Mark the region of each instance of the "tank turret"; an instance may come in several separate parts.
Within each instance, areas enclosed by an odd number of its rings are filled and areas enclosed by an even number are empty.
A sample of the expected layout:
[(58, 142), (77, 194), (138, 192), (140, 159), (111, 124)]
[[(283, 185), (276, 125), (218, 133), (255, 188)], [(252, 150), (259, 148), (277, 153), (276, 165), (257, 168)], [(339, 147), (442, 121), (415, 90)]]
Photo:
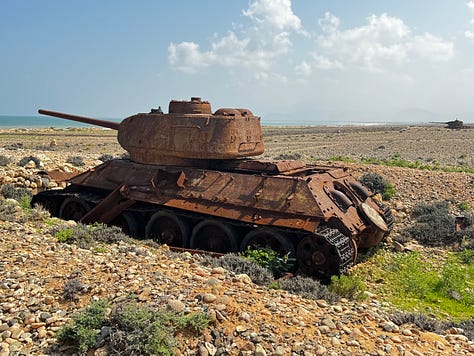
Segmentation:
[(38, 110), (42, 114), (82, 122), (112, 129), (118, 130), (118, 140), (121, 146), (129, 152), (131, 161), (145, 164), (190, 165), (207, 166), (211, 160), (233, 159), (254, 156), (262, 154), (264, 149), (260, 119), (247, 109), (222, 108), (212, 113), (210, 103), (194, 97), (189, 101), (180, 101), (172, 100), (169, 104), (169, 109), (167, 114), (158, 109), (152, 109), (150, 113), (139, 113), (129, 117), (118, 123), (112, 121), (102, 120), (44, 110)]

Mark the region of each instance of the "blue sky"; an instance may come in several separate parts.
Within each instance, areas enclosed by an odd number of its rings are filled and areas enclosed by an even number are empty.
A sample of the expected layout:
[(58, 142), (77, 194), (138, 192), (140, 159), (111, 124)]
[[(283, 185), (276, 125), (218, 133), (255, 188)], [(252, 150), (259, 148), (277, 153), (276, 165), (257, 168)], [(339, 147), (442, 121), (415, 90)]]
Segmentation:
[(199, 1), (47, 0), (0, 0), (0, 115), (31, 115), (42, 108), (100, 117), (125, 117), (160, 105), (166, 110), (169, 100), (199, 96), (210, 101), (214, 109), (221, 107), (246, 107), (263, 118), (263, 122), (326, 122), (331, 120), (357, 122), (427, 121), (459, 119), (474, 123), (474, 0), (398, 0), (319, 1), (311, 0), (203, 0)]

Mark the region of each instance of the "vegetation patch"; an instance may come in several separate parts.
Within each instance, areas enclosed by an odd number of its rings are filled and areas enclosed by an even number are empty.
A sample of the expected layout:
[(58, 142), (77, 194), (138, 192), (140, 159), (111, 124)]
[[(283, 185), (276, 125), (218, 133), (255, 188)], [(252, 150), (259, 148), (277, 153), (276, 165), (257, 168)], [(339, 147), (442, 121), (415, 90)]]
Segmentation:
[[(462, 164), (455, 166), (441, 166), (438, 162), (434, 161), (430, 163), (424, 163), (418, 160), (412, 161), (401, 158), (400, 154), (394, 154), (388, 159), (370, 158), (361, 158), (359, 162), (366, 164), (381, 165), (393, 167), (411, 168), (414, 169), (434, 171), (457, 172), (474, 173), (474, 167), (469, 166), (466, 164)], [(359, 160), (345, 156), (333, 156), (329, 158), (330, 161), (352, 163), (357, 163)]]
[(446, 251), (446, 255), (430, 255), (418, 252), (396, 253), (380, 250), (372, 259), (363, 264), (358, 265), (353, 269), (352, 274), (361, 278), (382, 300), (390, 303), (399, 309), (409, 312), (435, 316), (444, 320), (447, 314), (453, 320), (474, 318), (474, 260), (465, 256), (473, 253), (459, 252), (450, 252)]
[(235, 254), (230, 253), (218, 258), (214, 258), (207, 255), (203, 256), (201, 263), (205, 265), (209, 265), (213, 267), (222, 267), (237, 274), (245, 274), (249, 276), (253, 283), (260, 285), (268, 285), (273, 282), (274, 279), (272, 273), (267, 268), (263, 267), (251, 260)]
[(112, 155), (108, 154), (102, 154), (102, 155), (98, 157), (98, 161), (99, 160), (103, 162), (105, 162), (113, 159), (114, 157)]
[(23, 222), (28, 221), (32, 222), (45, 221), (50, 217), (50, 213), (40, 206), (31, 207), (31, 202), (32, 196), (30, 190), (23, 188), (15, 188), (11, 183), (3, 186), (0, 192), (4, 199), (0, 199), (0, 220), (14, 222)]
[(369, 173), (362, 176), (359, 180), (362, 183), (373, 192), (381, 195), (384, 200), (390, 200), (395, 193), (395, 189), (393, 185), (387, 180), (378, 174), (376, 173)]
[(474, 240), (474, 231), (472, 228), (472, 216), (466, 216), (465, 223), (468, 227), (467, 229), (456, 231), (456, 217), (449, 213), (449, 202), (444, 201), (433, 204), (419, 204), (412, 209), (411, 217), (416, 223), (403, 231), (403, 234), (415, 239), (422, 244), (433, 246), (438, 246), (447, 245), (455, 243), (465, 244), (469, 246)]
[(81, 248), (90, 249), (95, 246), (105, 243), (107, 244), (116, 243), (120, 241), (127, 241), (131, 243), (132, 239), (122, 232), (121, 228), (114, 226), (110, 226), (100, 223), (96, 223), (89, 225), (79, 223), (75, 226), (63, 225), (55, 226), (51, 229), (50, 233), (60, 242), (74, 244)]
[(283, 153), (274, 157), (275, 160), (300, 160), (302, 157), (302, 155), (298, 153)]
[(110, 308), (108, 303), (104, 301), (98, 301), (91, 304), (81, 312), (74, 315), (71, 323), (62, 327), (57, 334), (58, 341), (63, 344), (71, 345), (77, 349), (81, 355), (85, 355), (92, 349), (104, 346), (109, 354), (132, 355), (179, 355), (179, 343), (176, 337), (178, 333), (187, 333), (200, 334), (209, 326), (211, 319), (207, 314), (200, 312), (189, 314), (179, 313), (163, 308), (158, 308), (147, 305), (141, 305), (135, 302), (127, 302)]
[(349, 156), (331, 156), (329, 159), (329, 161), (336, 162), (356, 163), (357, 161), (356, 159), (348, 157)]
[(24, 195), (31, 199), (32, 195), (32, 193), (29, 189), (21, 187), (16, 187), (12, 184), (4, 184), (1, 189), (0, 192), (3, 197), (7, 199), (14, 199), (18, 201), (20, 201)]
[(63, 344), (70, 344), (77, 347), (78, 351), (83, 355), (96, 344), (98, 331), (100, 331), (100, 328), (106, 324), (107, 319), (107, 315), (109, 311), (109, 304), (105, 301), (98, 301), (92, 303), (84, 310), (72, 316), (72, 320), (71, 324), (61, 327), (56, 334), (58, 341)]
[(289, 253), (285, 254), (284, 256), (280, 256), (276, 251), (266, 248), (252, 248), (249, 246), (246, 251), (240, 253), (239, 255), (245, 258), (254, 262), (260, 266), (265, 268), (269, 270), (275, 278), (279, 278), (291, 270), (295, 262), (294, 259), (291, 262), (289, 258)]
[(365, 293), (367, 288), (363, 280), (360, 276), (354, 275), (341, 275), (339, 276), (332, 276), (330, 285), (328, 287), (329, 291), (337, 295), (348, 299), (361, 301), (366, 299), (368, 297)]
[(85, 166), (85, 164), (82, 157), (80, 156), (69, 156), (66, 160), (66, 162), (71, 164), (74, 166), (80, 167)]
[(277, 287), (288, 291), (293, 294), (299, 295), (305, 298), (314, 300), (323, 299), (329, 302), (334, 302), (340, 299), (338, 295), (334, 293), (325, 286), (318, 281), (308, 277), (298, 275), (291, 278), (284, 279), (279, 282), (273, 287)]
[(10, 157), (4, 155), (0, 155), (0, 166), (7, 166), (12, 162), (11, 158), (8, 158)]
[(11, 222), (16, 221), (17, 217), (18, 209), (18, 204), (11, 200), (0, 200), (0, 221), (7, 221)]
[(23, 157), (18, 163), (18, 166), (22, 166), (22, 167), (26, 166), (30, 161), (34, 162), (36, 168), (40, 168), (42, 164), (41, 165), (41, 161), (38, 157), (32, 156), (25, 156), (27, 157)]

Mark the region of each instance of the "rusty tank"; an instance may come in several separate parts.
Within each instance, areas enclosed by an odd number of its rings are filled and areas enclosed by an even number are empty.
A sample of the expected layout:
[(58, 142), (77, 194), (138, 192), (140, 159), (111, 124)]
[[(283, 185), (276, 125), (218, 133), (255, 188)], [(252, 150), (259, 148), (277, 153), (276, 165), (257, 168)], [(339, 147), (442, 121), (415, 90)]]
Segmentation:
[(33, 196), (33, 204), (42, 204), (52, 215), (85, 223), (98, 222), (120, 226), (125, 232), (133, 236), (150, 238), (173, 247), (224, 253), (244, 251), (249, 247), (269, 248), (296, 261), (294, 268), (297, 272), (322, 280), (344, 273), (354, 264), (358, 250), (376, 246), (391, 230), (393, 219), (389, 209), (375, 198), (373, 193), (342, 167), (307, 165), (294, 160), (269, 161), (251, 157), (264, 153), (264, 147), (260, 118), (247, 109), (222, 108), (212, 113), (210, 103), (194, 97), (189, 101), (170, 101), (168, 113), (163, 113), (161, 108), (130, 116), (119, 123), (42, 110), (38, 113), (118, 130), (118, 142), (129, 154), (129, 158), (112, 159), (70, 179), (67, 187), (60, 190), (46, 190)]

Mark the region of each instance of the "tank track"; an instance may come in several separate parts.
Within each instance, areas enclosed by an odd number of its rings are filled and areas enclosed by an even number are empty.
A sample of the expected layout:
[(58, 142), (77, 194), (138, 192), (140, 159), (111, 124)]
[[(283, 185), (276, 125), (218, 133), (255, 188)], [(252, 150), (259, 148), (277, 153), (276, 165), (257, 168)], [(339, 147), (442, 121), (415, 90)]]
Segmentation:
[(389, 206), (381, 202), (377, 201), (376, 200), (377, 205), (383, 210), (383, 217), (387, 225), (388, 229), (384, 236), (385, 237), (389, 235), (393, 229), (394, 219), (394, 217)]
[(324, 227), (317, 230), (317, 234), (321, 236), (331, 245), (335, 248), (340, 259), (339, 268), (339, 274), (347, 273), (349, 269), (353, 266), (355, 259), (356, 251), (351, 243), (351, 239), (347, 236), (343, 234), (337, 229), (332, 229)]
[[(322, 274), (317, 275), (311, 277), (322, 278), (328, 281), (332, 275), (337, 275), (347, 273), (354, 263), (356, 254), (356, 249), (350, 238), (336, 229), (328, 228), (324, 226), (316, 230), (316, 235), (328, 244), (335, 253), (327, 256), (330, 261), (331, 267)], [(45, 199), (56, 200), (55, 204), (57, 208), (61, 200), (70, 197), (74, 197), (79, 198), (93, 205), (99, 203), (102, 197), (98, 194), (94, 192), (77, 192), (73, 191), (67, 192), (59, 190), (55, 191), (49, 191), (43, 195), (37, 196), (37, 203), (43, 203)], [(162, 210), (171, 212), (179, 216), (195, 219), (199, 219), (200, 215), (190, 214), (187, 212), (179, 212), (173, 209), (166, 208)], [(224, 220), (216, 219), (228, 224), (250, 228), (249, 224), (241, 224)], [(276, 231), (280, 231), (284, 235), (291, 234), (296, 232), (290, 230), (277, 228)], [(296, 255), (295, 261), (299, 266), (301, 263)], [(315, 235), (308, 235), (311, 239), (315, 238)], [(181, 248), (184, 250), (191, 250), (188, 248)], [(142, 207), (146, 210), (147, 206)]]

